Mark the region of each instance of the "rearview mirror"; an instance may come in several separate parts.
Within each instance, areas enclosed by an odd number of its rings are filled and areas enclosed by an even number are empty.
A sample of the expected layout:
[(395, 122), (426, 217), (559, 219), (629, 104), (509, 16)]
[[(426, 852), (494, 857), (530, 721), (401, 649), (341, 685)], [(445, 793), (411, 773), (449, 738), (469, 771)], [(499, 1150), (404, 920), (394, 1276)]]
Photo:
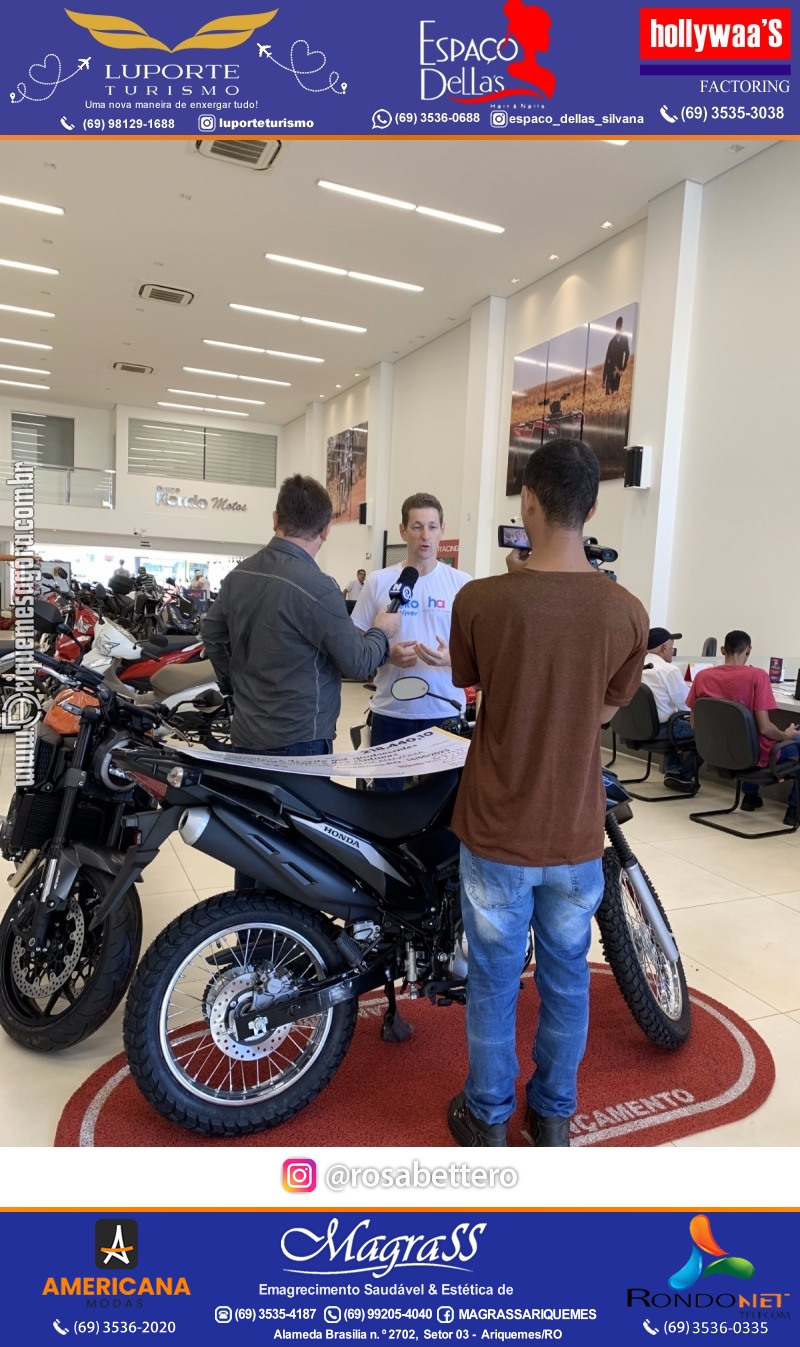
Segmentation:
[(402, 701), (416, 700), (427, 695), (429, 691), (429, 685), (422, 677), (410, 676), (395, 681), (391, 687), (392, 696), (396, 699)]

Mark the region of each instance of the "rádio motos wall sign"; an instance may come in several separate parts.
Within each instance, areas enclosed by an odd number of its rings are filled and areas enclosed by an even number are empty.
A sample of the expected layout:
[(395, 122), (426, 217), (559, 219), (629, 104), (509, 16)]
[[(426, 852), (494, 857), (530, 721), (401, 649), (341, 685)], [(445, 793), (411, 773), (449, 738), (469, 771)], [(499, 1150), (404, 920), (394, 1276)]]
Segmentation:
[(225, 497), (213, 496), (209, 500), (194, 494), (190, 496), (183, 495), (178, 487), (166, 488), (157, 485), (155, 495), (155, 504), (164, 506), (204, 510), (208, 508), (233, 511), (246, 511), (247, 505), (237, 501), (232, 501)]

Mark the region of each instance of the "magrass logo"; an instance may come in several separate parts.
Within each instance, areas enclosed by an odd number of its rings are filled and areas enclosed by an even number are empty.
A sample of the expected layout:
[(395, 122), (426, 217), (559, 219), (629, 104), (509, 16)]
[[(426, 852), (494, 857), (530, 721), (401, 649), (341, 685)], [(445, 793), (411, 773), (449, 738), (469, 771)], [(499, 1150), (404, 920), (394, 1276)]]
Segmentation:
[(131, 1219), (99, 1219), (95, 1225), (95, 1263), (97, 1267), (104, 1270), (110, 1267), (133, 1269), (138, 1266), (138, 1223)]
[(190, 49), (227, 49), (243, 44), (251, 38), (255, 31), (263, 27), (275, 17), (277, 9), (268, 12), (222, 17), (205, 24), (194, 34), (172, 47), (152, 36), (139, 24), (123, 17), (81, 13), (66, 9), (65, 13), (72, 22), (88, 31), (97, 42), (105, 46), (118, 49), (138, 49), (145, 48), (174, 52)]
[[(702, 1213), (692, 1218), (689, 1224), (689, 1231), (692, 1241), (691, 1253), (686, 1263), (669, 1278), (669, 1286), (678, 1291), (688, 1290), (702, 1277), (724, 1274), (743, 1279), (751, 1279), (755, 1271), (753, 1264), (746, 1259), (729, 1254), (717, 1244), (712, 1233), (709, 1218)], [(709, 1255), (714, 1261), (706, 1263), (703, 1255)]]

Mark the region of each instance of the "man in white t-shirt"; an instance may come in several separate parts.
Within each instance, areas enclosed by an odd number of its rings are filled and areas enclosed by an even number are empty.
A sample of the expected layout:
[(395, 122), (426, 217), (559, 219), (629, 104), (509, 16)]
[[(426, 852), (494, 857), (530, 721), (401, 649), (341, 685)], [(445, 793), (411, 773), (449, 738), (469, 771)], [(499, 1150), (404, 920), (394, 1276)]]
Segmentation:
[[(400, 609), (401, 622), (399, 635), (390, 647), (389, 658), (376, 674), (376, 692), (372, 699), (371, 744), (375, 746), (396, 740), (452, 718), (457, 712), (450, 700), (463, 710), (465, 702), (463, 690), (452, 685), (449, 646), (452, 605), (458, 591), (473, 578), (466, 573), (437, 561), (438, 546), (444, 534), (443, 509), (437, 497), (419, 492), (403, 501), (399, 534), (408, 547), (406, 561), (368, 575), (351, 618), (362, 632), (373, 626), (376, 615), (388, 606), (391, 587), (406, 564), (419, 572), (411, 601)], [(403, 702), (392, 697), (391, 688), (397, 680), (407, 676), (423, 677), (430, 687), (428, 696)], [(376, 781), (376, 789), (401, 790), (402, 778)]]
[[(664, 727), (673, 713), (688, 712), (687, 695), (690, 687), (673, 661), (675, 641), (683, 638), (680, 633), (671, 633), (665, 628), (651, 628), (648, 637), (648, 648), (641, 682), (653, 693), (660, 725)], [(673, 723), (673, 738), (687, 741), (686, 749), (669, 751), (664, 757), (665, 786), (687, 794), (694, 790), (695, 761), (694, 733), (688, 720)]]
[(352, 613), (354, 607), (362, 592), (366, 578), (366, 570), (362, 568), (357, 571), (356, 578), (348, 583), (343, 591), (343, 595), (348, 606), (348, 612)]

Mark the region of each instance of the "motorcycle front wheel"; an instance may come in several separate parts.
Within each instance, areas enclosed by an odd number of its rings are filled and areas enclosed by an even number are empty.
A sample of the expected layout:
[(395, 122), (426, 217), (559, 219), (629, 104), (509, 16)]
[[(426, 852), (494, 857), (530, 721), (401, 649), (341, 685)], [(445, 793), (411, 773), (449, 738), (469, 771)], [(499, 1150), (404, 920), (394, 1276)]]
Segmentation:
[[(652, 1042), (665, 1049), (677, 1049), (687, 1040), (691, 1027), (691, 1008), (682, 962), (669, 960), (657, 943), (648, 918), (626, 872), (613, 848), (607, 848), (603, 856), (604, 896), (596, 915), (604, 954), (634, 1020)], [(640, 871), (665, 922), (669, 926), (664, 910), (649, 877)]]
[(0, 1025), (15, 1042), (34, 1051), (45, 1052), (69, 1048), (93, 1033), (109, 1018), (125, 993), (138, 959), (142, 936), (142, 911), (137, 890), (130, 888), (121, 902), (96, 929), (89, 929), (93, 914), (108, 890), (112, 877), (100, 871), (84, 868), (77, 873), (65, 911), (52, 917), (45, 950), (31, 954), (11, 924), (24, 900), (24, 892), (13, 900), (0, 922)]
[[(270, 999), (309, 989), (339, 967), (334, 928), (327, 919), (286, 900), (253, 890), (216, 895), (181, 914), (153, 942), (139, 967), (126, 1004), (124, 1042), (132, 1076), (149, 1102), (167, 1119), (203, 1136), (236, 1137), (262, 1131), (287, 1121), (313, 1100), (330, 1082), (348, 1050), (356, 1024), (356, 999), (270, 1030), (266, 1021)], [(232, 1018), (253, 1002), (252, 1035), (242, 1040)]]

